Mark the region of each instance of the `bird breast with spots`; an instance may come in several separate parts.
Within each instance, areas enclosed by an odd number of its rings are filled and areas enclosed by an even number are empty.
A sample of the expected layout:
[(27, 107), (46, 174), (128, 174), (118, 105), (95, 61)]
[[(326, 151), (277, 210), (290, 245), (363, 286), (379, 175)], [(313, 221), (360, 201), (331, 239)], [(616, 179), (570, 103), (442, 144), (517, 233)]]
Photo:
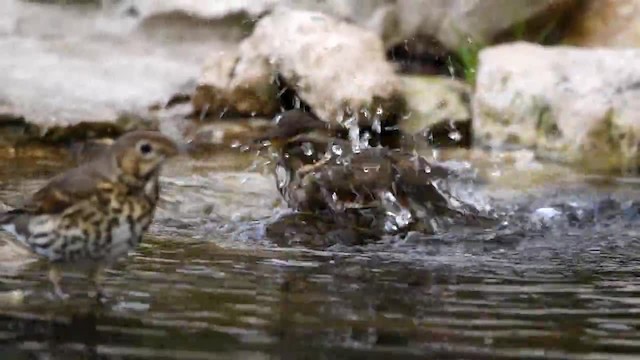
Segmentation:
[(157, 199), (156, 185), (146, 185), (144, 191), (132, 194), (128, 191), (115, 187), (101, 192), (70, 207), (60, 214), (35, 216), (29, 223), (28, 229), (30, 234), (25, 240), (27, 244), (34, 252), (55, 262), (76, 262), (84, 260), (101, 260), (111, 262), (125, 255), (139, 244), (143, 234), (151, 223)]

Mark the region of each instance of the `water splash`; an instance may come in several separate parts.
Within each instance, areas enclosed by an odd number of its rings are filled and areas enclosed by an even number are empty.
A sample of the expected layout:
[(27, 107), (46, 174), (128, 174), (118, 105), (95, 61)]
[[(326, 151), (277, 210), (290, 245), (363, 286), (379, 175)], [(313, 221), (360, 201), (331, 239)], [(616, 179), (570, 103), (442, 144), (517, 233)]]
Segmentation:
[(308, 156), (312, 156), (315, 152), (314, 148), (312, 144), (308, 142), (304, 142), (301, 146), (304, 155)]
[(399, 231), (405, 228), (413, 222), (413, 215), (410, 210), (400, 204), (395, 196), (390, 192), (386, 191), (381, 196), (383, 205), (385, 209), (386, 218), (385, 220), (384, 227), (385, 231), (390, 233)]
[(457, 131), (453, 131), (448, 134), (448, 137), (452, 140), (456, 142), (459, 142), (462, 138), (462, 136), (460, 132), (456, 130)]
[(373, 121), (372, 126), (372, 130), (377, 133), (380, 134), (382, 133), (382, 123), (381, 119), (377, 116), (376, 116)]

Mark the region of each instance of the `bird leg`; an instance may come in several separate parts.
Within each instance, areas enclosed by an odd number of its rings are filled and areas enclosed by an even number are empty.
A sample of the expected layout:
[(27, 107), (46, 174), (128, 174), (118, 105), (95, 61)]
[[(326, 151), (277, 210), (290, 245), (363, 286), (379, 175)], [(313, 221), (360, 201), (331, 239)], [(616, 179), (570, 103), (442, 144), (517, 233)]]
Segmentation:
[(96, 299), (99, 301), (104, 300), (105, 296), (102, 285), (104, 278), (104, 272), (105, 268), (104, 264), (98, 264), (92, 271), (91, 276), (94, 286)]
[(69, 296), (62, 291), (60, 284), (62, 280), (62, 274), (58, 266), (52, 264), (49, 270), (49, 279), (53, 285), (54, 293), (57, 297), (65, 301)]

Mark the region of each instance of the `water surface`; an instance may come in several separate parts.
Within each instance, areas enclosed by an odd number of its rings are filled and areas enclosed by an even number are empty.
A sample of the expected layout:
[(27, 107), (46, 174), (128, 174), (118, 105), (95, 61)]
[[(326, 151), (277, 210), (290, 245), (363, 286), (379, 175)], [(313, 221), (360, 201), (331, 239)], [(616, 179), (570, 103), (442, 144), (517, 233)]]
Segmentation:
[[(459, 231), (439, 236), (415, 236), (358, 246), (334, 245), (326, 247), (305, 244), (304, 233), (298, 241), (268, 237), (266, 227), (284, 213), (270, 175), (240, 170), (252, 164), (251, 156), (222, 155), (171, 164), (163, 178), (163, 201), (149, 235), (137, 251), (106, 275), (107, 303), (99, 307), (85, 295), (88, 284), (81, 276), (65, 277), (64, 288), (74, 296), (65, 304), (52, 299), (43, 264), (29, 260), (5, 244), (0, 274), (0, 357), (8, 359), (132, 358), (141, 359), (388, 358), (517, 359), (632, 359), (640, 352), (640, 305), (638, 209), (630, 199), (640, 199), (634, 185), (572, 179), (568, 182), (533, 186), (527, 191), (503, 185), (475, 183), (471, 189), (504, 213), (509, 225), (489, 231)], [(32, 152), (4, 154), (3, 164), (15, 164), (1, 171), (0, 199), (7, 204), (42, 184), (45, 179), (69, 164), (63, 156)], [(561, 217), (532, 221), (532, 213), (545, 206), (560, 208)], [(505, 166), (499, 173), (511, 174)]]

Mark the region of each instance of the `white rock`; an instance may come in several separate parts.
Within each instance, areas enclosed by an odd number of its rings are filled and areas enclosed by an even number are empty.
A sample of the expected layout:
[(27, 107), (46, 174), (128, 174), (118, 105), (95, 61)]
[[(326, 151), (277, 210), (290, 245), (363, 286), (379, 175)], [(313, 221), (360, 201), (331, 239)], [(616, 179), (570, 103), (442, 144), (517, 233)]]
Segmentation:
[[(272, 115), (279, 111), (278, 87), (276, 83), (278, 76), (286, 82), (286, 87), (295, 91), (296, 95), (309, 105), (320, 118), (326, 121), (341, 121), (345, 116), (345, 112), (362, 112), (357, 114), (361, 124), (370, 124), (377, 116), (383, 123), (388, 116), (397, 116), (403, 110), (404, 102), (401, 91), (402, 84), (393, 67), (386, 59), (383, 44), (375, 34), (320, 13), (280, 8), (273, 13), (261, 19), (252, 34), (241, 43), (237, 52), (219, 53), (212, 54), (204, 69), (193, 103), (196, 109), (212, 112), (232, 111), (245, 115)], [(376, 111), (382, 112), (378, 117)]]
[(279, 0), (245, 0), (221, 1), (182, 0), (130, 0), (122, 2), (121, 7), (134, 7), (143, 18), (176, 12), (180, 12), (190, 16), (205, 19), (220, 19), (232, 15), (243, 13), (251, 17), (258, 16), (272, 9)]
[(473, 103), (474, 121), (474, 133), (479, 141), (494, 146), (517, 145), (536, 149), (538, 154), (570, 161), (582, 161), (588, 166), (609, 168), (629, 165), (637, 160), (637, 140), (640, 135), (640, 88), (640, 50), (585, 49), (569, 47), (546, 47), (519, 42), (487, 48), (481, 52)]
[(403, 109), (402, 84), (393, 67), (386, 59), (382, 41), (373, 33), (317, 12), (279, 9), (258, 23), (253, 34), (240, 45), (242, 57), (261, 56), (267, 58), (274, 69), (298, 95), (303, 100), (310, 105), (318, 116), (327, 121), (342, 120), (347, 110), (355, 111), (364, 110), (369, 112), (368, 116), (360, 116), (361, 123), (369, 123), (374, 120), (377, 111), (381, 111), (380, 119), (384, 121), (386, 116), (397, 114)]
[(421, 133), (437, 125), (443, 126), (454, 123), (464, 122), (468, 124), (471, 119), (471, 111), (470, 107), (471, 89), (466, 83), (446, 77), (438, 76), (406, 76), (401, 76), (408, 108), (406, 117), (400, 124), (401, 129), (406, 133), (411, 134)]
[(8, 34), (0, 36), (0, 118), (25, 119), (24, 130), (16, 130), (14, 126), (5, 126), (0, 129), (0, 143), (6, 137), (11, 142), (22, 136), (58, 134), (69, 127), (79, 126), (77, 134), (95, 131), (102, 133), (113, 127), (124, 128), (116, 121), (122, 113), (146, 114), (149, 105), (170, 98), (185, 83), (198, 77), (202, 63), (208, 54), (216, 49), (221, 51), (237, 44), (239, 40), (229, 42), (216, 36), (219, 32), (205, 25), (186, 27), (179, 37), (154, 36), (131, 24), (131, 20), (93, 7), (6, 0), (0, 0), (0, 28), (7, 24)]

